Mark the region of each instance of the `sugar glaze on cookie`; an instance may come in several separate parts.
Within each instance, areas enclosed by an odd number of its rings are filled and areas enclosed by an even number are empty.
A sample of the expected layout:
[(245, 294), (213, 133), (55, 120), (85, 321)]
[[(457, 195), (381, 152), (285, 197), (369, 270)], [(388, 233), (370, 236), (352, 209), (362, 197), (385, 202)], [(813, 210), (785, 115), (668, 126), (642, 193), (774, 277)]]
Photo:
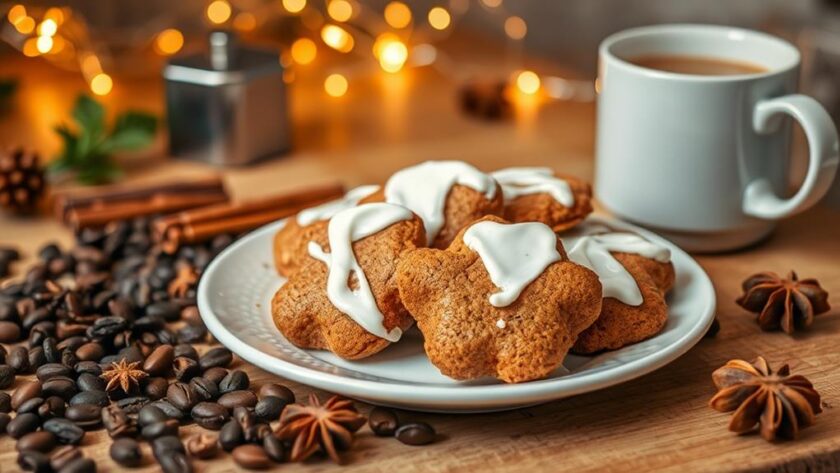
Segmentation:
[(562, 258), (556, 248), (557, 238), (551, 228), (541, 223), (532, 222), (515, 224), (505, 224), (489, 221), (481, 221), (470, 226), (463, 235), (464, 244), (479, 255), (493, 283), (500, 291), (489, 296), (489, 303), (495, 307), (506, 307), (517, 299), (524, 288), (542, 274), (550, 264)]
[(363, 185), (355, 188), (349, 191), (341, 198), (313, 207), (303, 210), (297, 214), (297, 223), (302, 227), (320, 221), (329, 219), (339, 212), (348, 208), (355, 207), (360, 200), (378, 191), (380, 186), (376, 185)]
[[(384, 317), (377, 305), (367, 279), (357, 260), (352, 248), (352, 243), (377, 233), (400, 221), (413, 219), (412, 211), (400, 206), (384, 203), (371, 203), (343, 210), (334, 215), (329, 223), (328, 230), (330, 253), (326, 253), (315, 241), (309, 241), (308, 251), (311, 256), (325, 263), (328, 269), (327, 286), (327, 294), (330, 301), (337, 309), (351, 318), (359, 325), (370, 333), (392, 342), (398, 341), (402, 334), (401, 329), (395, 328), (389, 331), (383, 326)], [(349, 287), (349, 281), (352, 274), (358, 282), (358, 287), (355, 291)]]
[(664, 263), (670, 262), (670, 250), (662, 246), (653, 243), (635, 234), (620, 232), (612, 232), (574, 237), (562, 238), (563, 243), (566, 248), (569, 259), (574, 262), (590, 269), (597, 274), (603, 288), (603, 297), (612, 297), (627, 305), (640, 306), (644, 301), (636, 281), (610, 252), (617, 252), (635, 254)]
[(418, 165), (402, 169), (391, 176), (385, 186), (385, 202), (401, 205), (408, 208), (419, 216), (424, 224), (428, 244), (432, 243), (444, 224), (444, 212), (447, 197), (452, 187), (457, 184), (471, 188), (491, 199), (495, 196), (496, 182), (491, 176), (464, 162), (458, 161), (428, 161)]
[(552, 170), (546, 167), (511, 167), (494, 172), (490, 175), (502, 186), (505, 202), (509, 202), (523, 195), (546, 193), (552, 196), (557, 202), (566, 207), (572, 207), (575, 202), (574, 195), (568, 182), (555, 176)]

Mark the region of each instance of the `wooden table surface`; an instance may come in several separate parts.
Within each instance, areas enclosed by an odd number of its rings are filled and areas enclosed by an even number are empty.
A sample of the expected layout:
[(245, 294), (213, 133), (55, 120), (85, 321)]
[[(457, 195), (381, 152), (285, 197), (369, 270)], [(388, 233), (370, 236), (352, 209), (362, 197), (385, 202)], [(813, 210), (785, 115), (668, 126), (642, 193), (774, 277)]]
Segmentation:
[[(802, 277), (816, 277), (829, 292), (832, 305), (840, 308), (840, 214), (818, 208), (781, 223), (773, 238), (758, 247), (735, 253), (697, 258), (715, 284), (721, 330), (717, 338), (704, 340), (677, 361), (644, 377), (604, 390), (517, 411), (477, 415), (439, 415), (406, 412), (406, 417), (432, 423), (443, 439), (427, 447), (411, 447), (373, 436), (367, 429), (360, 433), (342, 471), (592, 471), (718, 471), (741, 470), (806, 472), (840, 470), (840, 311), (836, 308), (818, 318), (810, 331), (794, 336), (760, 331), (752, 316), (735, 305), (742, 279), (755, 271), (796, 269)], [(486, 123), (460, 114), (452, 81), (434, 70), (414, 70), (395, 75), (377, 73), (351, 81), (349, 94), (341, 99), (327, 98), (321, 89), (319, 75), (303, 70), (291, 88), (296, 150), (288, 156), (247, 168), (223, 170), (236, 197), (257, 196), (296, 186), (339, 178), (349, 185), (382, 182), (396, 169), (434, 157), (463, 159), (488, 170), (508, 165), (547, 165), (589, 179), (593, 169), (594, 105), (590, 103), (543, 103), (521, 100), (514, 121)], [(775, 365), (790, 363), (794, 372), (808, 376), (822, 395), (824, 411), (814, 426), (803, 431), (800, 441), (769, 444), (756, 435), (737, 436), (727, 431), (728, 416), (706, 407), (714, 391), (710, 374), (731, 358), (752, 359), (759, 354)], [(59, 146), (49, 127), (67, 115), (76, 92), (85, 86), (74, 74), (58, 72), (36, 60), (0, 59), (0, 75), (18, 74), (22, 82), (12, 111), (0, 118), (0, 145), (21, 144), (36, 148), (49, 157)], [(69, 245), (71, 235), (51, 218), (15, 219), (0, 216), (0, 244), (18, 244), (30, 259), (39, 246), (54, 239)], [(103, 100), (113, 110), (139, 106), (160, 113), (163, 109), (160, 80), (153, 78), (117, 78), (114, 92)], [(213, 167), (159, 158), (163, 139), (153, 151), (130, 163), (127, 181), (147, 181), (167, 177), (213, 173)], [(102, 430), (87, 435), (83, 448), (104, 472), (118, 469), (108, 456), (109, 439)], [(13, 439), (0, 437), (0, 471), (16, 470)], [(198, 471), (236, 471), (228, 454), (209, 462), (197, 462)], [(317, 471), (339, 469), (324, 461), (278, 467), (283, 471)], [(283, 381), (252, 366), (243, 366), (256, 386), (269, 381)], [(312, 389), (287, 382), (301, 398)], [(155, 471), (157, 467), (149, 460), (139, 471)]]

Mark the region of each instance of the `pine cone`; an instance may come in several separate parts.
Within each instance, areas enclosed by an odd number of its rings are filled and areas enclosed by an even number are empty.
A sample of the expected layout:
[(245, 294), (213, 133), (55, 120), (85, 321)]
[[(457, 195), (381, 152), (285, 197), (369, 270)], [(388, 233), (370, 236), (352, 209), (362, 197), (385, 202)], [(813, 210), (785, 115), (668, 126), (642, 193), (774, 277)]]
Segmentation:
[(26, 213), (34, 210), (45, 189), (44, 171), (39, 165), (38, 155), (33, 152), (29, 152), (21, 148), (12, 150), (0, 151), (0, 206), (5, 208), (15, 213)]

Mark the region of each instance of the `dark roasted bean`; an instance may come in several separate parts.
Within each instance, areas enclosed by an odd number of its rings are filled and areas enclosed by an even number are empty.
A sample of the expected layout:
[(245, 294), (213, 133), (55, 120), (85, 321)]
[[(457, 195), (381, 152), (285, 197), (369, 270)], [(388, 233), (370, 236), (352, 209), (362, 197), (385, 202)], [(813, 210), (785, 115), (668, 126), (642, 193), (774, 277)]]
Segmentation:
[(174, 357), (181, 357), (181, 356), (193, 359), (197, 361), (199, 358), (198, 353), (192, 345), (184, 343), (180, 343), (174, 347)]
[(227, 367), (232, 361), (232, 353), (227, 348), (221, 347), (217, 347), (207, 351), (206, 353), (199, 358), (199, 361), (202, 371), (215, 367)]
[(106, 381), (99, 376), (89, 373), (83, 373), (78, 376), (76, 381), (77, 387), (82, 391), (104, 391), (106, 388)]
[(148, 316), (159, 317), (168, 322), (172, 322), (177, 321), (180, 315), (180, 305), (174, 302), (164, 301), (166, 302), (156, 302), (146, 307), (146, 315)]
[(0, 413), (6, 413), (11, 412), (11, 397), (8, 393), (4, 392), (0, 392)]
[(371, 429), (376, 436), (393, 436), (399, 426), (399, 421), (395, 412), (391, 409), (380, 407), (375, 407), (370, 411), (368, 423)]
[(193, 389), (190, 385), (180, 382), (175, 382), (170, 385), (167, 390), (167, 400), (174, 406), (182, 411), (187, 412), (199, 401)]
[(128, 414), (136, 414), (146, 405), (150, 402), (149, 398), (142, 396), (134, 396), (125, 398), (116, 401), (116, 405), (123, 409)]
[(271, 466), (271, 461), (265, 451), (261, 446), (250, 444), (236, 447), (232, 452), (232, 456), (235, 462), (240, 466), (247, 469), (264, 469)]
[(77, 388), (73, 379), (62, 376), (56, 376), (42, 383), (42, 392), (46, 395), (50, 396), (53, 395), (58, 396), (66, 400), (68, 400), (74, 396), (77, 392)]
[(164, 375), (171, 369), (174, 357), (174, 348), (170, 345), (160, 345), (151, 352), (144, 362), (143, 366), (143, 370), (153, 376)]
[(169, 419), (165, 412), (152, 403), (145, 406), (138, 412), (137, 422), (141, 428), (151, 424)]
[(119, 438), (112, 443), (109, 450), (110, 457), (117, 463), (126, 467), (134, 467), (139, 465), (142, 460), (142, 454), (138, 442), (131, 438)]
[(156, 437), (151, 443), (153, 452), (156, 458), (160, 459), (161, 456), (165, 456), (172, 453), (185, 453), (186, 451), (179, 437), (172, 435)]
[(71, 445), (65, 445), (57, 449), (51, 454), (49, 459), (51, 467), (53, 471), (59, 471), (64, 467), (77, 459), (82, 458), (82, 452), (78, 447)]
[(34, 397), (41, 397), (42, 391), (42, 384), (38, 381), (30, 381), (19, 385), (11, 396), (11, 407), (16, 410), (17, 410), (22, 403)]
[(88, 458), (79, 458), (70, 462), (60, 470), (56, 473), (96, 473), (96, 463), (92, 459)]
[(68, 404), (72, 406), (80, 404), (93, 404), (103, 408), (111, 402), (106, 391), (83, 391), (76, 394), (69, 400)]
[(7, 356), (7, 364), (13, 368), (17, 374), (23, 374), (30, 371), (30, 366), (29, 354), (26, 348), (21, 346), (16, 346), (10, 350)]
[(204, 371), (201, 376), (217, 384), (228, 374), (228, 370), (224, 368), (220, 367), (215, 367)]
[(99, 377), (102, 373), (102, 368), (98, 363), (91, 361), (81, 361), (75, 365), (75, 371), (80, 375), (86, 373)]
[(72, 421), (82, 428), (90, 428), (98, 426), (101, 422), (101, 409), (99, 406), (87, 404), (88, 405), (75, 405), (67, 408), (65, 414), (66, 418)]
[(101, 409), (101, 417), (102, 423), (111, 438), (116, 438), (126, 436), (134, 436), (137, 430), (133, 420), (127, 414), (123, 409), (116, 405), (110, 405)]
[(218, 453), (219, 447), (216, 437), (208, 434), (201, 433), (192, 436), (188, 439), (185, 446), (188, 453), (193, 457), (205, 460), (215, 457)]
[(3, 364), (4, 365), (0, 365), (0, 389), (4, 389), (10, 387), (14, 383), (15, 377), (15, 370), (11, 366)]
[(254, 408), (254, 415), (260, 420), (264, 422), (271, 422), (277, 420), (282, 412), (286, 405), (286, 401), (274, 396), (265, 396), (257, 402)]
[(47, 359), (41, 346), (31, 348), (28, 352), (27, 356), (28, 362), (28, 366), (27, 371), (30, 371), (39, 367), (47, 363)]
[(5, 413), (0, 413), (0, 434), (7, 431), (6, 430), (8, 425), (11, 420), (11, 416), (9, 414)]
[(295, 402), (295, 395), (288, 387), (274, 383), (270, 383), (262, 386), (259, 390), (259, 394), (260, 398), (267, 396), (272, 396), (277, 397), (283, 400), (288, 404), (291, 404)]
[(115, 335), (126, 328), (126, 320), (124, 317), (116, 316), (107, 316), (105, 317), (101, 317), (97, 319), (88, 331), (89, 335), (94, 338), (101, 338)]
[(84, 437), (85, 431), (80, 427), (70, 420), (59, 418), (55, 418), (46, 421), (43, 425), (44, 430), (52, 433), (57, 438), (58, 442), (63, 444), (78, 445)]
[(44, 453), (29, 450), (27, 451), (21, 451), (18, 456), (17, 461), (18, 465), (22, 470), (37, 473), (50, 473), (51, 469), (49, 459)]
[(144, 439), (149, 440), (153, 440), (159, 437), (172, 435), (177, 437), (179, 430), (179, 422), (173, 419), (169, 419), (165, 421), (152, 423), (142, 428), (141, 434)]
[(20, 338), (21, 333), (20, 326), (14, 322), (6, 321), (0, 321), (0, 343), (5, 343), (9, 344), (17, 342)]
[(173, 359), (172, 365), (176, 378), (180, 381), (187, 382), (194, 377), (199, 375), (202, 372), (198, 362), (190, 358), (184, 357), (178, 357)]
[(75, 354), (80, 361), (97, 361), (103, 357), (105, 353), (103, 346), (99, 343), (93, 342), (89, 342), (79, 347), (75, 350)]
[(285, 459), (285, 447), (283, 442), (274, 435), (268, 435), (263, 438), (263, 448), (270, 459), (276, 462), (283, 462)]
[(39, 407), (44, 403), (44, 399), (40, 397), (35, 397), (27, 400), (22, 403), (16, 410), (17, 414), (30, 413), (37, 413)]
[(19, 451), (36, 451), (46, 453), (53, 449), (56, 444), (56, 437), (49, 431), (44, 430), (44, 431), (31, 432), (19, 438), (16, 444), (16, 449)]
[(172, 404), (166, 399), (160, 399), (149, 404), (158, 408), (164, 412), (168, 418), (172, 418), (177, 420), (181, 420), (185, 418), (186, 414), (180, 409), (176, 407)]
[(37, 413), (42, 420), (46, 420), (57, 417), (64, 417), (66, 409), (64, 400), (56, 396), (50, 396), (44, 400), (44, 401), (39, 407)]
[(192, 472), (192, 467), (186, 455), (181, 452), (174, 452), (171, 454), (158, 459), (159, 464), (163, 473), (188, 473)]
[(131, 346), (121, 349), (118, 355), (118, 360), (124, 360), (129, 363), (134, 362), (143, 363), (145, 358), (140, 350), (137, 346)]
[(256, 405), (257, 399), (253, 392), (245, 390), (238, 390), (229, 392), (219, 397), (218, 403), (230, 410), (236, 407), (242, 406), (247, 407), (253, 407)]
[(436, 438), (436, 431), (428, 424), (420, 422), (422, 423), (412, 423), (403, 425), (396, 430), (395, 437), (401, 442), (407, 445), (418, 446), (425, 445), (434, 442)]
[(219, 430), (229, 418), (227, 409), (217, 403), (209, 402), (200, 402), (191, 409), (191, 418), (200, 426), (210, 430)]
[(186, 343), (197, 343), (205, 340), (207, 333), (207, 328), (200, 322), (198, 323), (190, 323), (178, 330), (177, 335), (179, 342)]
[(244, 371), (238, 370), (232, 370), (219, 382), (219, 393), (224, 394), (234, 391), (248, 389), (250, 382), (248, 375)]
[(40, 419), (35, 413), (26, 413), (15, 416), (7, 425), (6, 430), (7, 434), (13, 438), (18, 439), (28, 433), (35, 431), (40, 425)]
[(42, 382), (57, 376), (70, 377), (75, 374), (72, 369), (59, 363), (48, 363), (41, 366), (36, 369), (36, 377)]
[(213, 400), (219, 396), (219, 390), (216, 383), (202, 377), (195, 377), (189, 382), (199, 399), (206, 401)]
[(157, 377), (152, 378), (147, 378), (144, 385), (143, 392), (146, 396), (153, 400), (157, 400), (166, 396), (166, 392), (168, 387), (168, 383), (165, 378)]
[(62, 358), (61, 355), (61, 351), (58, 349), (56, 339), (50, 337), (43, 340), (42, 347), (44, 351), (44, 356), (48, 363), (61, 363)]
[(243, 436), (243, 431), (239, 422), (235, 420), (231, 420), (223, 425), (219, 433), (218, 441), (223, 450), (229, 452), (242, 443), (244, 439)]

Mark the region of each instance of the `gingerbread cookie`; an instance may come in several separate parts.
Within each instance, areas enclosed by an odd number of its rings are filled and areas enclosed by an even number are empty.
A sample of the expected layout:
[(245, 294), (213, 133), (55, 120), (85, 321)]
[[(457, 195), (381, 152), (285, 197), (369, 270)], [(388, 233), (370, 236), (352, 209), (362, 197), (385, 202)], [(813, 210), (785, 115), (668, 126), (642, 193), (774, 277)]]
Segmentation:
[(464, 226), (486, 215), (500, 215), (503, 207), (503, 197), (501, 189), (491, 176), (466, 163), (458, 161), (429, 161), (418, 165), (402, 169), (391, 176), (383, 190), (363, 199), (362, 202), (379, 202), (383, 201), (407, 207), (419, 216), (424, 223), (428, 246), (436, 248), (446, 248)]
[(294, 217), (288, 219), (283, 227), (276, 234), (273, 242), (275, 266), (279, 274), (287, 277), (297, 270), (307, 256), (307, 244), (322, 235), (323, 239), (316, 241), (321, 245), (325, 244), (327, 221), (334, 215), (342, 210), (356, 206), (361, 199), (379, 190), (379, 186), (373, 185), (356, 187), (347, 192), (344, 197), (300, 212)]
[(588, 354), (617, 349), (648, 338), (660, 332), (667, 321), (668, 309), (665, 299), (666, 293), (673, 287), (675, 276), (673, 266), (670, 262), (670, 251), (666, 248), (648, 241), (636, 234), (619, 232), (609, 232), (571, 236), (562, 238), (570, 260), (594, 270), (602, 284), (604, 301), (601, 313), (594, 324), (581, 333), (573, 348), (575, 353)]
[(340, 211), (331, 218), (328, 224), (318, 227), (321, 233), (308, 242), (308, 255), (300, 267), (276, 293), (272, 301), (272, 313), (275, 324), (289, 341), (301, 348), (327, 349), (346, 359), (364, 358), (380, 351), (391, 343), (399, 340), (403, 332), (414, 322), (400, 301), (395, 274), (398, 260), (408, 251), (425, 244), (425, 236), (422, 221), (405, 207), (384, 203), (361, 205)]
[(464, 228), (446, 250), (422, 248), (408, 253), (398, 263), (397, 280), (403, 303), (415, 319), (425, 338), (425, 350), (430, 360), (444, 374), (456, 379), (470, 379), (486, 376), (494, 376), (506, 382), (513, 383), (543, 378), (559, 367), (578, 335), (598, 317), (601, 305), (601, 285), (593, 272), (568, 260), (561, 244), (551, 228), (538, 222), (511, 224), (498, 217), (488, 216)]
[(538, 221), (548, 225), (556, 232), (562, 232), (575, 226), (584, 220), (592, 211), (590, 185), (574, 177), (555, 175), (551, 169), (540, 167), (514, 167), (497, 171), (491, 174), (502, 187), (505, 201), (503, 218), (512, 222)]

